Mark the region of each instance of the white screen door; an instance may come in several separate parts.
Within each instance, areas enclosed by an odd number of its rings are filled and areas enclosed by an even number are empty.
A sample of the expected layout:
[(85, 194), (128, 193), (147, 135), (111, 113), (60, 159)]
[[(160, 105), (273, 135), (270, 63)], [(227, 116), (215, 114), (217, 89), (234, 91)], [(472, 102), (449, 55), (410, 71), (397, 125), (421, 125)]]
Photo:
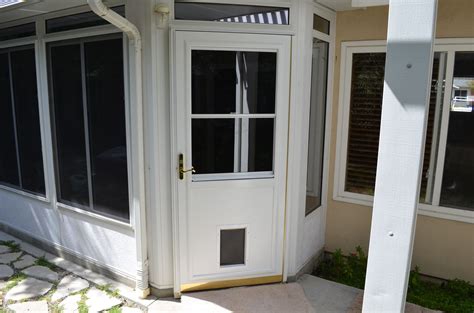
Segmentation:
[(290, 40), (287, 36), (175, 31), (174, 86), (174, 118), (176, 171), (175, 176), (177, 185), (174, 205), (176, 262), (181, 290), (205, 289), (218, 282), (225, 282), (228, 287), (238, 280), (250, 282), (281, 281), (283, 264), (284, 220), (288, 124)]

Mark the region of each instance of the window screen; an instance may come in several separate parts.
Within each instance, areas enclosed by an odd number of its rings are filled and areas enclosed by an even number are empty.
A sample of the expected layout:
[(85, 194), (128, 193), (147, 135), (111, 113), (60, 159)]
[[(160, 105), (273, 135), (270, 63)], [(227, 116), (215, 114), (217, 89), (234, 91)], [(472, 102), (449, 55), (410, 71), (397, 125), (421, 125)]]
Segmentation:
[(22, 47), (9, 50), (0, 51), (0, 144), (2, 148), (0, 155), (0, 183), (5, 185), (36, 194), (45, 195), (45, 187), (38, 102), (35, 57), (34, 47)]
[(60, 202), (123, 220), (129, 221), (129, 208), (125, 119), (124, 77), (123, 66), (123, 38), (108, 38), (96, 38), (70, 42), (54, 43), (49, 46), (51, 90), (54, 119), (55, 165), (56, 163), (58, 198)]

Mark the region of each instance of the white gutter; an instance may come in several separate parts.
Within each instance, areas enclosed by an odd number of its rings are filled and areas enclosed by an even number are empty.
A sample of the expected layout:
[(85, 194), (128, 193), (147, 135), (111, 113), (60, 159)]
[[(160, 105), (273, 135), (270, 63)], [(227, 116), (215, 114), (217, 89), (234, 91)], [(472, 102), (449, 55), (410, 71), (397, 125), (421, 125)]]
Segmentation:
[(143, 126), (142, 63), (142, 42), (140, 33), (137, 27), (125, 18), (110, 9), (100, 0), (87, 0), (92, 11), (102, 18), (126, 33), (130, 41), (130, 45), (134, 47), (134, 66), (131, 67), (131, 76), (130, 83), (135, 85), (131, 89), (131, 104), (135, 106), (132, 114), (133, 124), (137, 126), (131, 128), (132, 140), (132, 153), (131, 157), (137, 158), (131, 160), (133, 171), (138, 179), (134, 184), (134, 194), (138, 194), (138, 200), (135, 196), (132, 201), (134, 217), (134, 223), (136, 246), (136, 261), (137, 266), (136, 287), (136, 291), (139, 297), (144, 298), (148, 296), (150, 292), (148, 280), (148, 265), (146, 229), (145, 194), (145, 180)]

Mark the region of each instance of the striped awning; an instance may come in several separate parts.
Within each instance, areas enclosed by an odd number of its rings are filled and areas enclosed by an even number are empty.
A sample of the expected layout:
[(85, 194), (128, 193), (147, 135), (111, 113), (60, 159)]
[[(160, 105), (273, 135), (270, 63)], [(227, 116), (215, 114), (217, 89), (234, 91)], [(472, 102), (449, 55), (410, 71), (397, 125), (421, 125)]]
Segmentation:
[(222, 18), (217, 21), (226, 22), (245, 23), (264, 24), (289, 25), (289, 9), (282, 9), (284, 10), (279, 10), (268, 12), (264, 12), (246, 15), (244, 15)]

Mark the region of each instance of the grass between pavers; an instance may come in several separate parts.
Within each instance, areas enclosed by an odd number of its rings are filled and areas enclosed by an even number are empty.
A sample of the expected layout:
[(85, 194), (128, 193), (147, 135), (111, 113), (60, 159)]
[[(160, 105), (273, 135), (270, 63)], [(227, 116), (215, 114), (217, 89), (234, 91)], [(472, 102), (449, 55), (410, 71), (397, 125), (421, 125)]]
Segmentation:
[(4, 291), (4, 294), (6, 294), (6, 292), (13, 288), (17, 285), (23, 280), (27, 278), (27, 275), (23, 274), (25, 273), (18, 272), (13, 275), (7, 280), (7, 284), (3, 291)]
[(60, 269), (55, 265), (50, 262), (43, 256), (38, 258), (37, 258), (34, 264), (38, 266), (43, 266), (48, 268), (54, 271), (56, 271)]
[[(474, 313), (474, 287), (467, 282), (459, 279), (452, 280), (441, 283), (430, 282), (422, 278), (419, 272), (419, 268), (417, 267), (410, 274), (407, 297), (407, 301), (430, 309), (439, 310), (449, 313)], [(324, 259), (315, 270), (313, 274), (320, 277), (361, 289), (364, 289), (367, 264), (367, 258), (361, 247), (357, 247), (355, 252), (345, 257), (340, 249), (336, 250), (333, 254)]]
[(106, 312), (110, 313), (122, 313), (122, 310), (120, 306), (115, 306), (113, 307)]
[(11, 253), (12, 252), (19, 252), (21, 251), (20, 244), (16, 243), (16, 242), (11, 240), (7, 241), (0, 240), (0, 245), (6, 246), (9, 247)]
[(113, 297), (120, 298), (119, 290), (118, 289), (112, 290), (110, 284), (105, 284), (103, 285), (97, 285), (96, 288), (100, 290), (105, 292), (106, 293), (110, 296)]

